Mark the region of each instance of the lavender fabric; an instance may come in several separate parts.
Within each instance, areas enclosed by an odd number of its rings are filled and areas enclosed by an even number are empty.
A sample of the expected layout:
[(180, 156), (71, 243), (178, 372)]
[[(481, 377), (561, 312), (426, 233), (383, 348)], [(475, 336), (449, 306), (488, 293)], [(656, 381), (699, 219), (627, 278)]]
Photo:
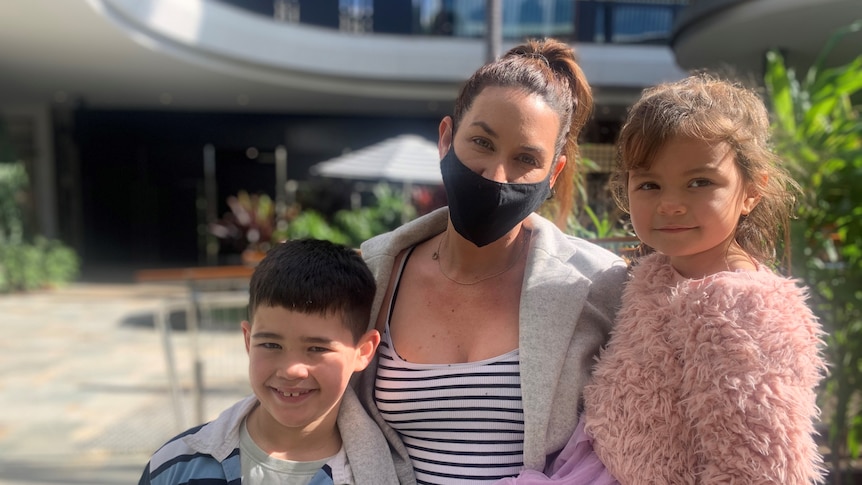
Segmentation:
[(501, 480), (495, 485), (619, 485), (618, 481), (609, 473), (594, 451), (592, 445), (592, 439), (585, 431), (583, 418), (581, 418), (573, 435), (554, 462), (550, 470), (551, 475), (547, 476), (537, 471), (528, 469), (524, 471), (517, 477), (512, 477)]

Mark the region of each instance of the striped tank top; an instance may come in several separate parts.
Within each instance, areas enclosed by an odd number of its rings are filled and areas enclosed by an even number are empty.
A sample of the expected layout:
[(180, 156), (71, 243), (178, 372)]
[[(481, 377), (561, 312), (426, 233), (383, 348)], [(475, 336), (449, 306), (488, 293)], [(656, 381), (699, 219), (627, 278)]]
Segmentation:
[(453, 364), (416, 364), (402, 360), (395, 350), (389, 334), (389, 324), (401, 274), (409, 256), (408, 252), (400, 269), (380, 346), (375, 389), (375, 400), (380, 413), (392, 428), (398, 432), (410, 455), (419, 484), (487, 483), (518, 474), (523, 468), (524, 425), (517, 349), (500, 356), (482, 361)]

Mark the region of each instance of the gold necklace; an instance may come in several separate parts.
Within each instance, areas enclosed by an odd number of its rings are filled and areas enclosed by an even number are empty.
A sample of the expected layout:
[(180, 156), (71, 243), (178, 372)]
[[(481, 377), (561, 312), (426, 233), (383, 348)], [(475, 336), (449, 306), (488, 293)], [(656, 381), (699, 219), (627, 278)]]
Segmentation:
[(444, 237), (448, 242), (448, 231), (439, 239), (437, 248), (432, 255), (432, 260), (436, 260), (438, 264), (438, 268), (441, 274), (447, 279), (459, 285), (466, 286), (471, 286), (495, 277), (500, 276), (512, 269), (521, 258), (527, 245), (526, 238), (526, 231), (522, 229), (520, 240), (520, 249), (517, 255), (508, 266), (501, 271), (481, 278), (473, 282), (462, 282), (455, 279), (446, 274), (442, 267), (440, 260), (440, 250)]

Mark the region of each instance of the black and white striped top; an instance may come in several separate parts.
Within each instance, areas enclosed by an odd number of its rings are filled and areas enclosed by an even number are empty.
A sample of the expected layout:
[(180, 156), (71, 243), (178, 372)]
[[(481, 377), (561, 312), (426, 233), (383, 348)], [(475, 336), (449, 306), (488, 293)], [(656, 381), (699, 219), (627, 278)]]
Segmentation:
[(375, 389), (375, 401), (382, 416), (399, 434), (411, 457), (418, 484), (489, 483), (502, 478), (517, 475), (523, 468), (524, 425), (517, 349), (497, 357), (477, 362), (453, 364), (418, 364), (405, 361), (398, 356), (390, 340), (388, 320), (381, 340)]
[(520, 388), (518, 354), (517, 350), (489, 360), (460, 364), (413, 364), (400, 359), (393, 350), (387, 330), (381, 342), (375, 390), (376, 404), (383, 417), (399, 434), (411, 457), (419, 484), (487, 483), (504, 477), (517, 475), (523, 467), (524, 422)]

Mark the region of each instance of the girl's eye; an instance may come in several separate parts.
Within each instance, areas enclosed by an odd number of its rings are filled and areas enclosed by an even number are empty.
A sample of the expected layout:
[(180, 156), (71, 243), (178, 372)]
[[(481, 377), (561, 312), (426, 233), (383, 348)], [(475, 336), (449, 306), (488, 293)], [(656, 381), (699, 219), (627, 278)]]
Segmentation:
[(690, 187), (704, 187), (709, 185), (713, 185), (711, 181), (707, 179), (696, 179), (690, 182)]
[(637, 184), (637, 189), (640, 190), (655, 190), (659, 188), (657, 184), (650, 182), (645, 182), (638, 185)]

